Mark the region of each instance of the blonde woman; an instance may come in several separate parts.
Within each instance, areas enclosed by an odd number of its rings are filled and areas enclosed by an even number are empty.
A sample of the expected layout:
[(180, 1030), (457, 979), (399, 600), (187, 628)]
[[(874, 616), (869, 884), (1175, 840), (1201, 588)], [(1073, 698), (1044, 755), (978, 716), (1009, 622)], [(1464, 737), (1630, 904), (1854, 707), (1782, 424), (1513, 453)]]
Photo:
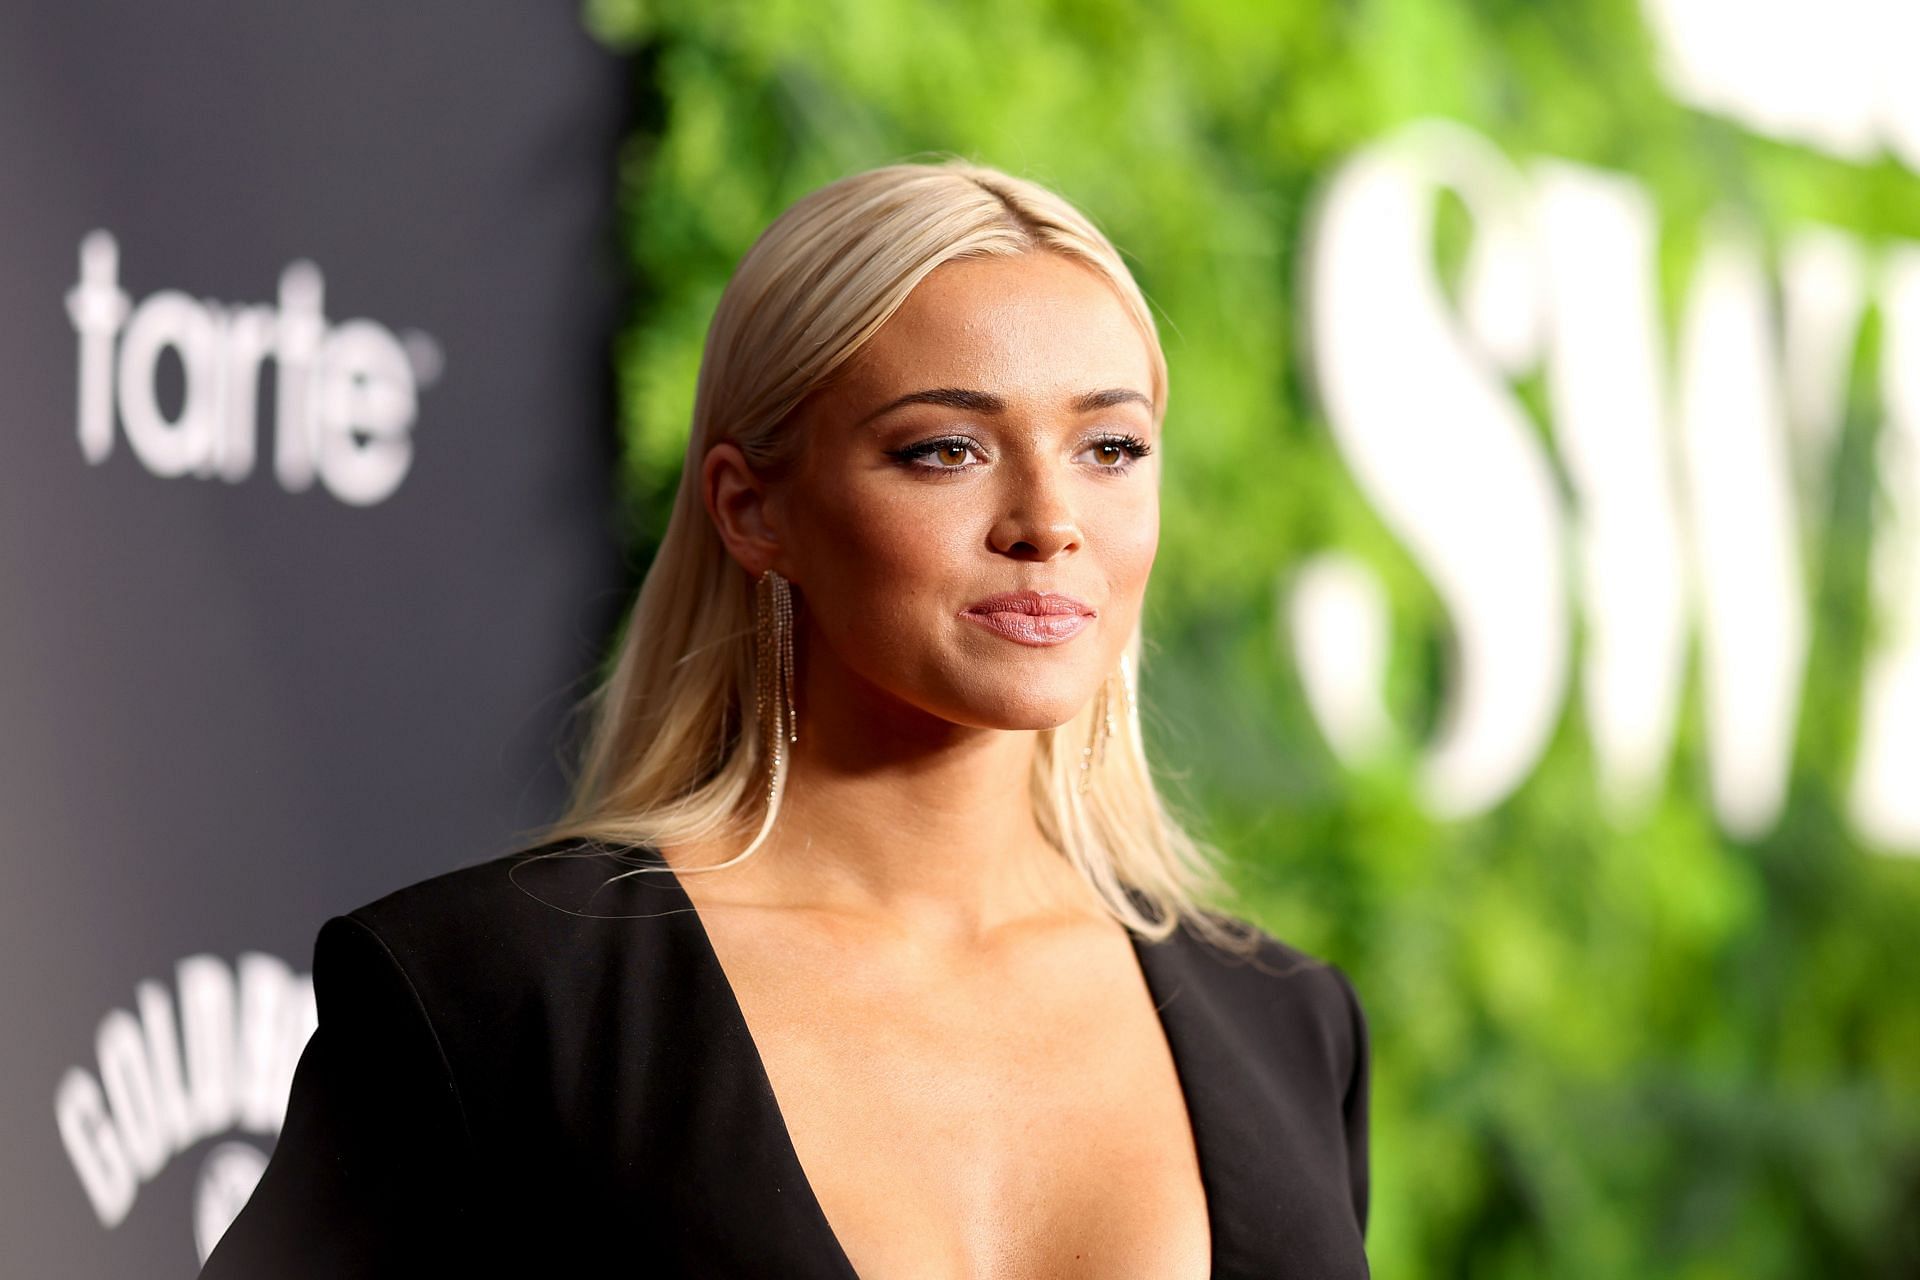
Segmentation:
[(1111, 243), (1075, 208), (1034, 183), (961, 162), (880, 167), (818, 189), (777, 218), (742, 261), (719, 302), (701, 364), (687, 461), (667, 531), (601, 689), (570, 809), (534, 846), (408, 888), (324, 925), (314, 955), (321, 1021), (296, 1073), (285, 1130), (258, 1190), (208, 1262), (207, 1278), (423, 1275), (1141, 1279), (1365, 1276), (1369, 1052), (1361, 1005), (1343, 974), (1224, 913), (1213, 858), (1163, 810), (1141, 748), (1138, 702), (1141, 608), (1156, 550), (1167, 373), (1150, 310)]

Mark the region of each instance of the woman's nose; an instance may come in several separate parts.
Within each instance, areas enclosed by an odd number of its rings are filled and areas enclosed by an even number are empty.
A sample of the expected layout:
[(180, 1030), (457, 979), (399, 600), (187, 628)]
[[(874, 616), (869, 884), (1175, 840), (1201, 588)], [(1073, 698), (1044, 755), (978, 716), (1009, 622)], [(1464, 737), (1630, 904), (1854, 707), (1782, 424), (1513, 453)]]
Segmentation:
[(1076, 516), (1060, 478), (1028, 477), (1017, 482), (1010, 493), (1006, 509), (994, 525), (990, 539), (994, 550), (1017, 558), (1046, 561), (1080, 546), (1083, 537)]

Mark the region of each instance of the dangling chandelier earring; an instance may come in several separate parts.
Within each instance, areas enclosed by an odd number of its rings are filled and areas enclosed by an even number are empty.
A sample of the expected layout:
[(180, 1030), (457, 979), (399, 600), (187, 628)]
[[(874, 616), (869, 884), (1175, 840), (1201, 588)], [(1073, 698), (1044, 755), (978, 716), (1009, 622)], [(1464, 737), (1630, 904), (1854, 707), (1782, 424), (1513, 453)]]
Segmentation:
[(767, 773), (767, 805), (770, 813), (776, 803), (786, 770), (788, 743), (797, 743), (797, 726), (794, 708), (793, 608), (790, 582), (778, 572), (768, 568), (756, 582), (756, 706)]
[[(1088, 743), (1083, 747), (1079, 764), (1078, 790), (1082, 795), (1089, 789), (1093, 769), (1103, 762), (1107, 745), (1116, 733), (1116, 717), (1110, 688), (1113, 676), (1110, 672), (1103, 680), (1095, 699)], [(1129, 658), (1124, 654), (1120, 658), (1119, 668), (1125, 701), (1124, 714), (1130, 726), (1136, 715), (1136, 691)]]

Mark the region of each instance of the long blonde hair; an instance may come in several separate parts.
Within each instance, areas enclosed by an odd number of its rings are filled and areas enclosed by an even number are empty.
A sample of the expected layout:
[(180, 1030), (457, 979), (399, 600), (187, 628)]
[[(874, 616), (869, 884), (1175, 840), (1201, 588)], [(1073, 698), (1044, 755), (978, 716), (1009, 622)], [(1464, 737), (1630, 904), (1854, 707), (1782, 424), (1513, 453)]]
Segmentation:
[[(560, 819), (538, 832), (535, 844), (574, 840), (651, 846), (739, 836), (757, 824), (750, 854), (770, 829), (780, 804), (766, 800), (768, 764), (755, 711), (754, 584), (717, 536), (700, 493), (702, 462), (712, 445), (732, 440), (758, 474), (779, 475), (793, 462), (798, 440), (789, 423), (797, 407), (857, 353), (935, 267), (957, 259), (1052, 251), (1087, 265), (1106, 279), (1147, 341), (1156, 416), (1165, 414), (1167, 369), (1151, 310), (1115, 248), (1085, 216), (1054, 193), (1029, 181), (955, 158), (939, 163), (902, 163), (853, 174), (802, 197), (774, 221), (750, 248), (726, 286), (706, 338), (685, 461), (666, 532), (620, 637), (613, 669), (580, 706), (591, 721), (569, 803)], [(1226, 896), (1217, 853), (1188, 834), (1163, 805), (1144, 755), (1137, 712), (1116, 716), (1115, 731), (1083, 794), (1078, 784), (1081, 748), (1094, 728), (1092, 702), (1067, 723), (1039, 732), (1029, 791), (1038, 825), (1121, 923), (1145, 938), (1166, 938), (1184, 919), (1216, 941), (1230, 941), (1232, 921), (1202, 904)], [(1141, 636), (1137, 624), (1124, 649), (1134, 672), (1140, 671)]]

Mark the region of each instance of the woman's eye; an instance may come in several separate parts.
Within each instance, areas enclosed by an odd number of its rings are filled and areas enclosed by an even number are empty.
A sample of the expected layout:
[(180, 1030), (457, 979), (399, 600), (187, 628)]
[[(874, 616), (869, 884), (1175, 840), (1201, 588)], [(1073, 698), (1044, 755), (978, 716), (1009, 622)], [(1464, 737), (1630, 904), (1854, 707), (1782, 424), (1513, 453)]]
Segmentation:
[(902, 464), (924, 470), (943, 470), (956, 471), (968, 469), (970, 460), (976, 459), (975, 446), (969, 441), (958, 437), (928, 441), (890, 452), (890, 456)]
[(1097, 468), (1115, 471), (1124, 471), (1130, 468), (1137, 460), (1146, 456), (1151, 450), (1150, 445), (1136, 437), (1126, 436), (1102, 439), (1092, 443), (1087, 452), (1094, 457)]

